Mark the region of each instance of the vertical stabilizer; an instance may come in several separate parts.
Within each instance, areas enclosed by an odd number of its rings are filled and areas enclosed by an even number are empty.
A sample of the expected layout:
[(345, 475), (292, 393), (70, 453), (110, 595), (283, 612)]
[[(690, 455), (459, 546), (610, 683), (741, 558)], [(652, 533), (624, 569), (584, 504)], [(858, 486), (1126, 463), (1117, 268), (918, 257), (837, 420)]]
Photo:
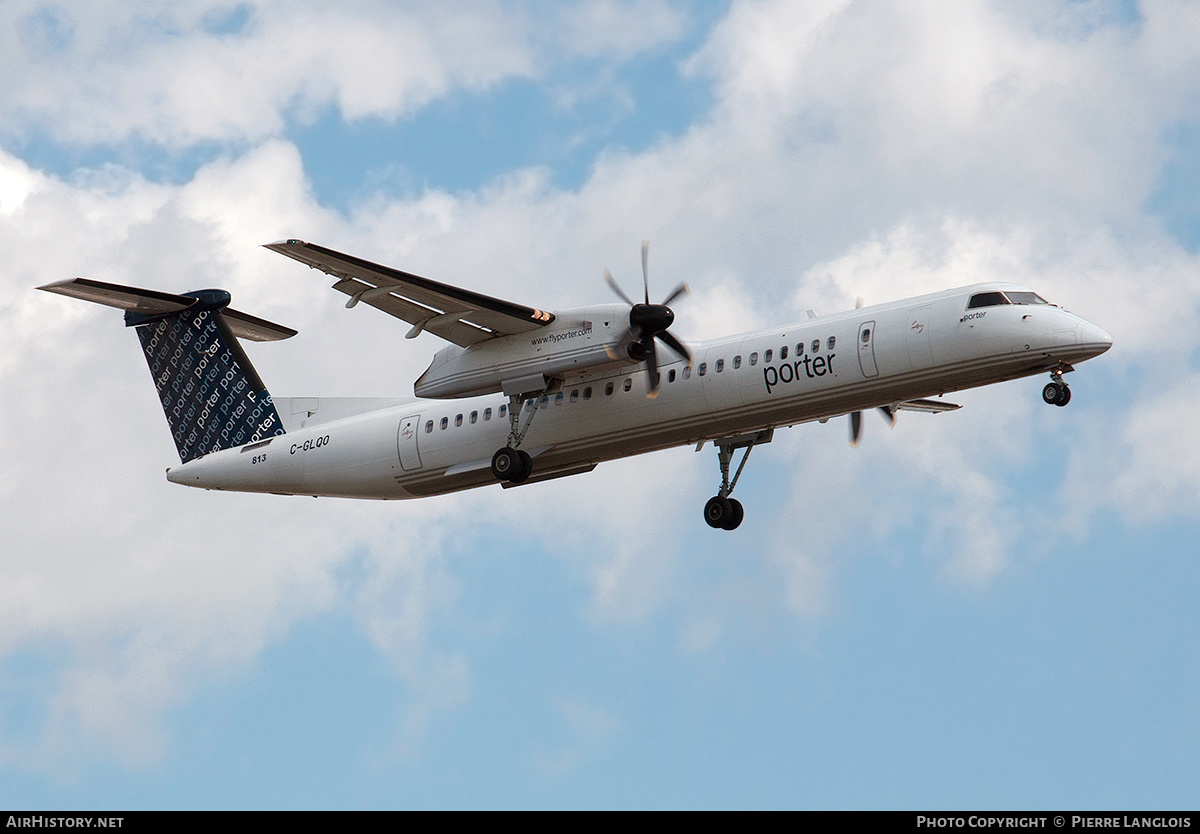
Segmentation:
[(124, 309), (126, 326), (135, 327), (181, 459), (184, 463), (215, 451), (238, 446), (286, 433), (270, 395), (242, 348), (237, 336), (258, 340), (272, 340), (294, 336), (294, 330), (227, 308), (231, 297), (225, 290), (204, 290), (177, 295), (80, 279), (41, 287), (46, 290)]
[(197, 304), (183, 312), (139, 324), (140, 314), (126, 312), (126, 323), (135, 326), (182, 462), (222, 449), (236, 447), (285, 432), (269, 393), (219, 310), (229, 302), (229, 294), (222, 291), (202, 291)]

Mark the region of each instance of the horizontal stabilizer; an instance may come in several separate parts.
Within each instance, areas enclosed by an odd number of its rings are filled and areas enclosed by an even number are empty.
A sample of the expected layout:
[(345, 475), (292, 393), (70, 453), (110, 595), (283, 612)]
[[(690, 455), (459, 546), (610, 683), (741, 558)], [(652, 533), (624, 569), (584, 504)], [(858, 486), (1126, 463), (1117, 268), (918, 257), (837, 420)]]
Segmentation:
[(105, 283), (83, 278), (76, 278), (37, 287), (42, 290), (93, 302), (147, 316), (165, 315), (180, 312), (196, 303), (196, 299), (168, 293)]
[(297, 335), (297, 330), (253, 316), (234, 309), (226, 308), (220, 312), (235, 336), (252, 341), (272, 341), (285, 339)]
[[(76, 278), (42, 286), (37, 289), (68, 296), (124, 310), (146, 320), (178, 313), (193, 307), (199, 300), (194, 296), (173, 294), (152, 290), (112, 284), (81, 278)], [(219, 311), (235, 336), (254, 341), (268, 341), (286, 339), (297, 334), (296, 330), (226, 307)]]
[(961, 405), (938, 400), (928, 399), (918, 399), (899, 403), (893, 407), (898, 410), (903, 410), (930, 413), (946, 412), (960, 409)]

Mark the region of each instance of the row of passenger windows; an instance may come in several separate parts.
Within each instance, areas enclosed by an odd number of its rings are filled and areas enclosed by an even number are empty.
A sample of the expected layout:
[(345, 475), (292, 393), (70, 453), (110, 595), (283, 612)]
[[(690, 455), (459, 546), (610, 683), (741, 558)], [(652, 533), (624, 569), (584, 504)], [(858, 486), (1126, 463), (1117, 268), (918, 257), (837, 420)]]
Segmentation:
[[(762, 355), (763, 364), (771, 363), (775, 357), (775, 349), (766, 349)], [(809, 346), (810, 353), (820, 353), (822, 343), (820, 339), (814, 339)], [(789, 357), (789, 345), (783, 345), (778, 352), (778, 357), (781, 362)], [(747, 358), (749, 366), (757, 366), (759, 359), (759, 352), (751, 352)], [(713, 368), (715, 372), (722, 373), (725, 367), (725, 360), (721, 358), (716, 360)], [(735, 355), (732, 360), (732, 369), (739, 369), (742, 365), (742, 355)], [(805, 343), (796, 343), (794, 356), (798, 357), (803, 355), (805, 350)], [(708, 370), (707, 363), (700, 363), (697, 367), (697, 374), (704, 377)], [(830, 336), (826, 341), (827, 350), (832, 351), (836, 345), (836, 337)], [(668, 374), (667, 382), (675, 382), (675, 370), (671, 369)], [(690, 370), (685, 366), (682, 372), (683, 379), (690, 379)]]
[[(593, 387), (587, 386), (581, 389), (577, 388), (570, 390), (569, 402), (587, 401), (593, 399)], [(454, 426), (461, 427), (464, 423), (475, 424), (480, 421), (480, 412), (476, 409), (464, 418), (464, 413), (457, 414), (454, 418)], [(536, 406), (546, 407), (550, 401), (551, 395), (544, 395), (539, 398), (526, 401), (524, 410), (531, 410)], [(774, 349), (766, 349), (761, 356), (764, 364), (772, 362), (775, 354)], [(722, 373), (725, 367), (724, 357), (714, 361), (713, 370), (717, 373)], [(630, 392), (633, 386), (632, 377), (626, 377), (621, 384), (623, 392)], [(489, 407), (482, 410), (482, 422), (489, 422), (493, 417), (493, 409)], [(756, 366), (759, 361), (759, 354), (756, 350), (747, 357), (749, 366)], [(697, 375), (703, 377), (708, 373), (708, 363), (702, 362), (696, 368)], [(604, 396), (612, 396), (615, 390), (615, 382), (607, 382), (604, 387)], [(507, 416), (507, 405), (501, 404), (494, 414), (501, 420)], [(810, 353), (818, 353), (821, 349), (821, 340), (815, 338), (810, 345)], [(778, 352), (780, 361), (788, 359), (790, 346), (784, 345)], [(732, 369), (739, 369), (742, 365), (742, 357), (739, 353), (732, 358)], [(561, 405), (567, 397), (563, 391), (553, 395), (555, 405)], [(450, 425), (450, 417), (441, 417), (438, 428), (445, 431)], [(673, 383), (677, 378), (677, 371), (673, 368), (667, 372), (666, 382)], [(805, 343), (796, 343), (794, 356), (804, 355)], [(827, 349), (831, 351), (836, 347), (836, 337), (830, 336), (826, 341)], [(425, 434), (434, 431), (434, 420), (427, 420), (424, 428)], [(691, 369), (684, 365), (681, 376), (685, 380), (691, 378)]]
[[(493, 416), (493, 409), (489, 407), (483, 410), (482, 414), (483, 420), (486, 422), (491, 420)], [(480, 417), (480, 412), (476, 410), (471, 412), (468, 418), (470, 424), (474, 424), (478, 422)], [(504, 418), (507, 413), (507, 405), (502, 404), (496, 411), (497, 418)], [(455, 415), (454, 422), (455, 427), (461, 427), (464, 423), (464, 415), (462, 413)], [(432, 433), (434, 426), (434, 420), (428, 420), (425, 425), (425, 433)], [(440, 421), (440, 429), (447, 429), (449, 424), (449, 417), (442, 417)]]

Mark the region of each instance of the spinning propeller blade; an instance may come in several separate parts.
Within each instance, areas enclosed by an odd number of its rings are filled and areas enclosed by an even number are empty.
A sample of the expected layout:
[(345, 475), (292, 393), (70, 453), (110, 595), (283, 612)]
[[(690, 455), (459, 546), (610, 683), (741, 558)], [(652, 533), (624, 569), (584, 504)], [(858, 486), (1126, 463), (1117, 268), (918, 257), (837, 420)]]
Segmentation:
[[(862, 411), (855, 411), (850, 414), (851, 435), (850, 442), (851, 445), (857, 447), (861, 441), (862, 433)], [(894, 427), (896, 419), (895, 410), (892, 406), (880, 406), (877, 410), (881, 413), (888, 422), (890, 426)]]
[(649, 300), (648, 259), (649, 241), (642, 241), (641, 252), (645, 303), (635, 303), (623, 291), (606, 268), (604, 272), (605, 281), (614, 292), (630, 306), (629, 325), (614, 347), (606, 349), (611, 358), (625, 357), (646, 362), (649, 387), (647, 398), (656, 398), (659, 392), (659, 377), (655, 339), (661, 340), (674, 352), (692, 364), (692, 354), (685, 344), (669, 333), (668, 328), (674, 323), (674, 313), (668, 305), (689, 290), (685, 282), (678, 285), (661, 304), (651, 304)]

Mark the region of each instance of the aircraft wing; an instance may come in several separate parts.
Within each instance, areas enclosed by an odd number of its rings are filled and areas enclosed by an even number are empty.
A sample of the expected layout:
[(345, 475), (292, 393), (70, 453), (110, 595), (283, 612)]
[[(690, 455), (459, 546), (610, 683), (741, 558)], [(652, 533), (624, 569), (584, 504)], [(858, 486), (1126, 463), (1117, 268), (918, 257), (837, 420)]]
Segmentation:
[(333, 288), (350, 296), (347, 307), (352, 307), (360, 301), (414, 325), (405, 337), (413, 338), (425, 330), (464, 348), (495, 337), (531, 331), (547, 325), (555, 319), (553, 314), (458, 288), (299, 240), (290, 239), (264, 245), (269, 249), (292, 258), (337, 278)]

